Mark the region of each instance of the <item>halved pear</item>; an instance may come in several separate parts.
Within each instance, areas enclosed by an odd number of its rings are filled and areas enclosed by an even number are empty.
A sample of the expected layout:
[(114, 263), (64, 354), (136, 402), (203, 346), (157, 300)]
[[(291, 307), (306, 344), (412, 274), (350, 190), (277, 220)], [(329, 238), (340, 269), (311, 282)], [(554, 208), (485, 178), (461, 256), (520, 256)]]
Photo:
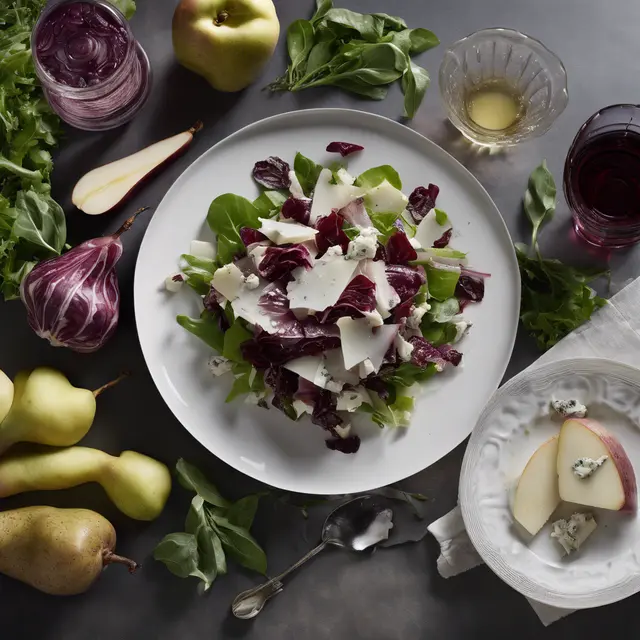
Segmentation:
[(13, 401), (14, 393), (14, 387), (13, 383), (4, 372), (0, 371), (0, 424), (9, 412)]
[(84, 175), (77, 183), (72, 194), (72, 201), (82, 211), (91, 215), (103, 214), (110, 211), (125, 201), (142, 182), (154, 174), (167, 163), (183, 153), (191, 143), (195, 133), (203, 127), (200, 122), (188, 130), (156, 143), (129, 156), (97, 168)]
[(558, 436), (554, 436), (542, 444), (534, 453), (529, 460), (518, 482), (513, 507), (513, 514), (516, 520), (532, 535), (537, 534), (547, 521), (560, 503), (560, 496), (558, 486), (557, 466), (558, 446)]

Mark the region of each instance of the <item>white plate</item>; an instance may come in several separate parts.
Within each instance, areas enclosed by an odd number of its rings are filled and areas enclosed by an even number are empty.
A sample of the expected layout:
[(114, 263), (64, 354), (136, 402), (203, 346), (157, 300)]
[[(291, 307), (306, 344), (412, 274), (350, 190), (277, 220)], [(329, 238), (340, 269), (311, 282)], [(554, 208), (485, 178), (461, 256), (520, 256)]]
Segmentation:
[[(208, 449), (231, 466), (263, 482), (288, 490), (316, 494), (358, 493), (395, 482), (420, 471), (448, 453), (470, 433), (480, 411), (501, 380), (510, 357), (517, 327), (520, 285), (518, 269), (509, 233), (494, 203), (473, 176), (441, 148), (406, 127), (382, 117), (356, 111), (337, 109), (318, 109), (282, 114), (250, 125), (215, 145), (186, 170), (170, 189), (154, 215), (141, 246), (135, 274), (135, 310), (140, 341), (146, 361), (158, 389), (177, 419)], [(409, 430), (380, 430), (371, 423), (357, 430), (363, 441), (359, 453), (348, 456), (325, 448), (326, 433), (306, 419), (296, 424), (274, 409), (268, 411), (239, 402), (224, 404), (230, 381), (210, 377), (205, 366), (211, 349), (175, 324), (176, 314), (199, 315), (198, 297), (186, 289), (173, 296), (163, 290), (164, 277), (176, 271), (179, 255), (187, 251), (193, 238), (212, 239), (205, 220), (211, 199), (227, 191), (253, 199), (260, 193), (250, 176), (254, 162), (276, 154), (292, 164), (296, 150), (325, 165), (341, 157), (324, 151), (328, 143), (338, 139), (363, 144), (366, 150), (347, 158), (350, 171), (356, 175), (373, 165), (390, 164), (399, 172), (408, 194), (415, 186), (432, 182), (440, 186), (438, 205), (448, 213), (455, 227), (454, 246), (469, 252), (470, 264), (493, 275), (487, 282), (484, 303), (469, 306), (465, 314), (474, 324), (469, 336), (460, 343), (464, 366), (425, 385)]]
[[(548, 406), (552, 395), (557, 399), (576, 398), (588, 407), (588, 416), (599, 421), (618, 438), (632, 461), (637, 475), (640, 470), (640, 370), (608, 360), (583, 358), (561, 361), (537, 368), (530, 373), (512, 380), (499, 389), (483, 411), (466, 450), (460, 481), (460, 503), (467, 531), (473, 544), (489, 567), (513, 588), (530, 598), (556, 607), (576, 609), (600, 606), (614, 602), (640, 591), (640, 521), (636, 514), (625, 514), (599, 509), (586, 509), (594, 514), (598, 527), (579, 551), (562, 557), (560, 545), (550, 537), (551, 527), (549, 523), (533, 538), (513, 520), (510, 504), (514, 488), (527, 461), (540, 444), (559, 431), (563, 419), (549, 413)], [(586, 508), (562, 503), (550, 521)]]

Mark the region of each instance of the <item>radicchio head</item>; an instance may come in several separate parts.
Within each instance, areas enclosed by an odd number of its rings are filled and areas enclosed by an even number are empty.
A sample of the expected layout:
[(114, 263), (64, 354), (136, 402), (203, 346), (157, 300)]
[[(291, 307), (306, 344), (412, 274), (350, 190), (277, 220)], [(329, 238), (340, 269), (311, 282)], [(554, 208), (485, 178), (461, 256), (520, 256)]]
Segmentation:
[(129, 229), (141, 208), (113, 235), (86, 241), (61, 256), (42, 262), (35, 266), (22, 282), (20, 290), (21, 298), (27, 309), (28, 322), (37, 335), (50, 341), (53, 346), (63, 346), (82, 353), (95, 352), (105, 344), (114, 333), (118, 324), (120, 295), (115, 266), (123, 252), (120, 235)]

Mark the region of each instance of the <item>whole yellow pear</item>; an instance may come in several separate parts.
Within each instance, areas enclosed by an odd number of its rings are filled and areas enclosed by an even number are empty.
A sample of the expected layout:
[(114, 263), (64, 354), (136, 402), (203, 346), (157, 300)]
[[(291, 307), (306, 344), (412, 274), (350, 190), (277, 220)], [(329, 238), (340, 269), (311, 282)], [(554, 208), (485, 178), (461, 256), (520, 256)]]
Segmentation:
[(182, 65), (205, 78), (216, 89), (227, 92), (239, 91), (254, 81), (272, 55), (278, 40), (280, 27), (273, 0), (181, 0), (174, 13), (172, 30), (175, 55)]

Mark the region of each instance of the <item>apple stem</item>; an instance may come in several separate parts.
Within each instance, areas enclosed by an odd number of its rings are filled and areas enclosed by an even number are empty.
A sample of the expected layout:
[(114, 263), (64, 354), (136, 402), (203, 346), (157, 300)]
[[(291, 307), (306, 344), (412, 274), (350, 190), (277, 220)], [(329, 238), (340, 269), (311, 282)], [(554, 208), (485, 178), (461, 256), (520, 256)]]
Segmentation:
[(142, 207), (135, 212), (131, 217), (124, 222), (124, 224), (111, 236), (115, 239), (119, 238), (122, 234), (130, 229), (138, 215), (143, 212), (149, 209), (149, 207)]
[(124, 379), (130, 375), (130, 372), (126, 371), (120, 374), (117, 378), (108, 382), (92, 392), (95, 398), (96, 398), (108, 389), (116, 385)]
[(214, 23), (218, 26), (219, 26), (227, 20), (229, 16), (229, 14), (227, 11), (223, 10), (217, 16), (214, 20)]
[(193, 135), (202, 130), (203, 126), (204, 126), (202, 121), (198, 120), (192, 127), (188, 129), (188, 132)]
[(105, 566), (116, 563), (125, 565), (128, 567), (129, 573), (134, 573), (140, 566), (138, 563), (128, 558), (115, 554), (111, 551), (106, 548), (103, 552), (103, 565)]

